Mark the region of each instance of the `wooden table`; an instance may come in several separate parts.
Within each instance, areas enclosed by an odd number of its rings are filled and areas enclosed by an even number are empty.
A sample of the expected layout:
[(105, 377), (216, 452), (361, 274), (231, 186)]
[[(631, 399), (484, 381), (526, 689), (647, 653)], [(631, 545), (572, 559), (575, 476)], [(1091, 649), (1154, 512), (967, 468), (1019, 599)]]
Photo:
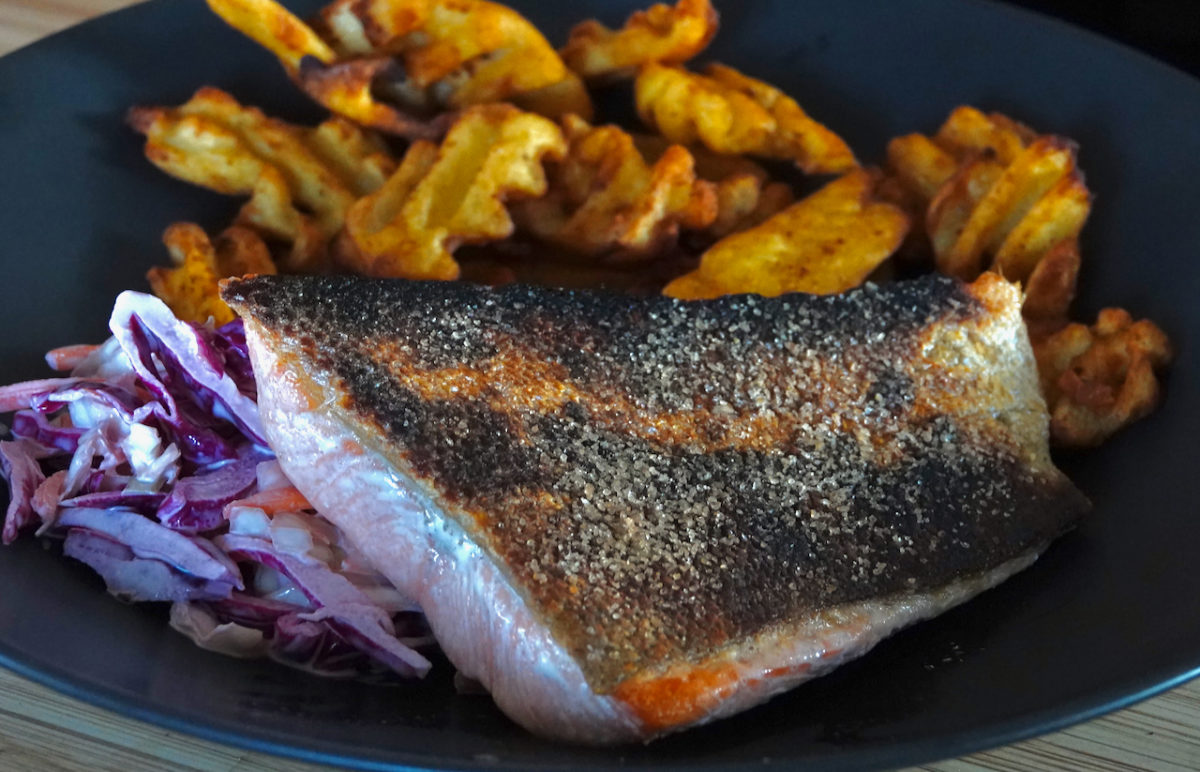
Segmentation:
[[(237, 770), (272, 770), (299, 772), (320, 767), (227, 747), (123, 717), (64, 696), (0, 669), (0, 770), (200, 770), (226, 772)], [(1197, 681), (1118, 713), (1044, 737), (923, 767), (940, 772), (966, 772), (974, 770), (1189, 770), (1200, 769), (1200, 685)], [(0, 55), (57, 30), (102, 13), (133, 4), (141, 0), (0, 0)]]

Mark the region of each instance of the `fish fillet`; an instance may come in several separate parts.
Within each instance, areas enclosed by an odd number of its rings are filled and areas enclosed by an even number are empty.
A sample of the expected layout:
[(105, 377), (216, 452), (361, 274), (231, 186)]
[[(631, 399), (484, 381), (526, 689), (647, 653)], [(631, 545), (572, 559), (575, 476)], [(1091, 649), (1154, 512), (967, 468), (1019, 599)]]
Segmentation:
[(222, 296), (244, 318), (266, 433), (290, 479), (403, 592), (418, 599), (445, 654), (464, 674), (481, 682), (508, 716), (537, 734), (573, 742), (614, 743), (645, 740), (748, 708), (863, 653), (895, 630), (963, 602), (1028, 565), (1087, 508), (1086, 500), (1049, 460), (1047, 421), (1015, 286), (987, 273), (973, 285), (936, 277), (860, 289), (840, 296), (736, 296), (694, 302), (512, 286), (493, 290), (461, 283), (377, 281), (346, 277), (262, 277), (226, 282)]

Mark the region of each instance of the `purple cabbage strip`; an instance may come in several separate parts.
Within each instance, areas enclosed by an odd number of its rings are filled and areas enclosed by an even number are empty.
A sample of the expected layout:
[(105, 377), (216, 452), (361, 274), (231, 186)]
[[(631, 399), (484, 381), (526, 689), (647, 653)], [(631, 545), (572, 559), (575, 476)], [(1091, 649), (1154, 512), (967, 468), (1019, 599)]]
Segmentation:
[(390, 616), (346, 579), (319, 562), (307, 562), (276, 550), (270, 542), (255, 537), (227, 534), (216, 538), (217, 545), (232, 555), (268, 566), (284, 573), (318, 607), (316, 611), (303, 615), (304, 619), (311, 621), (329, 620), (329, 625), (350, 642), (400, 674), (419, 677), (428, 672), (432, 664), (421, 655), (398, 640)]
[(74, 384), (79, 379), (71, 377), (27, 381), (0, 387), (0, 412), (9, 412), (30, 407), (32, 399), (41, 394)]
[(76, 451), (79, 441), (87, 429), (70, 426), (53, 426), (43, 413), (35, 410), (22, 410), (14, 414), (11, 428), (12, 434), (16, 437), (32, 440), (42, 445), (70, 454)]
[(215, 330), (210, 344), (223, 355), (225, 370), (233, 379), (242, 394), (252, 400), (257, 401), (257, 384), (253, 371), (246, 340), (243, 319), (237, 318)]
[(219, 559), (201, 545), (200, 540), (173, 531), (137, 513), (118, 509), (62, 508), (57, 523), (61, 527), (82, 528), (95, 532), (127, 546), (136, 557), (159, 560), (183, 573), (212, 582), (226, 583), (239, 589), (244, 587), (236, 568), (226, 559)]
[(298, 606), (269, 598), (262, 598), (240, 592), (233, 592), (229, 598), (210, 603), (209, 607), (217, 618), (223, 622), (233, 622), (244, 626), (266, 631), (273, 630), (276, 622), (281, 616), (297, 612)]
[[(218, 418), (230, 420), (249, 438), (264, 447), (267, 443), (255, 401), (242, 391), (248, 384), (240, 385), (225, 367), (226, 357), (222, 351), (238, 347), (236, 333), (224, 336), (220, 347), (211, 345), (208, 330), (178, 320), (163, 301), (150, 295), (126, 290), (117, 297), (110, 321), (110, 328), (145, 384), (165, 405), (169, 421), (187, 419), (179, 403), (180, 399)], [(245, 375), (239, 359), (232, 368), (235, 375)]]
[(100, 490), (63, 499), (59, 505), (63, 507), (81, 507), (97, 509), (123, 508), (145, 515), (151, 515), (155, 513), (166, 498), (166, 494), (157, 492), (114, 490), (106, 491)]
[(243, 496), (253, 488), (257, 480), (257, 459), (250, 457), (229, 462), (211, 471), (179, 479), (170, 494), (163, 502), (157, 513), (158, 520), (173, 530), (188, 533), (198, 533), (212, 530), (224, 524), (223, 509), (225, 505)]
[(51, 413), (73, 402), (88, 402), (106, 409), (106, 413), (114, 414), (131, 421), (145, 402), (133, 389), (130, 384), (116, 382), (70, 379), (75, 382), (54, 390), (41, 393), (32, 399), (31, 407), (43, 413)]
[(356, 675), (364, 671), (372, 660), (378, 661), (366, 648), (358, 646), (347, 640), (334, 628), (326, 623), (310, 621), (300, 614), (290, 614), (278, 618), (270, 642), (269, 655), (275, 660), (326, 676), (343, 677)]
[(32, 505), (33, 497), (39, 486), (46, 479), (37, 460), (49, 454), (45, 448), (27, 438), (0, 442), (0, 467), (9, 484), (10, 498), (1, 535), (4, 544), (11, 544), (18, 536), (22, 529), (40, 520)]
[(233, 590), (233, 584), (225, 580), (210, 580), (188, 575), (157, 559), (138, 557), (130, 547), (105, 535), (86, 529), (72, 528), (68, 531), (63, 547), (64, 554), (87, 564), (103, 578), (110, 593), (120, 598), (131, 601), (176, 601), (220, 599), (228, 596)]

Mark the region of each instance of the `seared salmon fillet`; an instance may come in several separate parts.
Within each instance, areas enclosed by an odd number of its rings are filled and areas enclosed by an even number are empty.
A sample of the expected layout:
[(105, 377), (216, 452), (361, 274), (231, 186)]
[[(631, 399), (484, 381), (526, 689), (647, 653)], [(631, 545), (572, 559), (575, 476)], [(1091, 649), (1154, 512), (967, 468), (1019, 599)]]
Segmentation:
[(864, 288), (839, 296), (735, 296), (697, 302), (515, 286), (493, 289), (461, 283), (386, 281), (344, 277), (261, 277), (226, 282), (222, 296), (244, 320), (266, 433), (287, 476), (405, 593), (418, 599), (446, 656), (466, 675), (481, 682), (510, 717), (540, 735), (592, 744), (643, 740), (745, 709), (860, 654), (898, 628), (946, 610), (1022, 569), (1086, 510), (1086, 500), (1049, 459), (1046, 415), (1015, 286), (989, 273), (971, 285), (937, 277)]

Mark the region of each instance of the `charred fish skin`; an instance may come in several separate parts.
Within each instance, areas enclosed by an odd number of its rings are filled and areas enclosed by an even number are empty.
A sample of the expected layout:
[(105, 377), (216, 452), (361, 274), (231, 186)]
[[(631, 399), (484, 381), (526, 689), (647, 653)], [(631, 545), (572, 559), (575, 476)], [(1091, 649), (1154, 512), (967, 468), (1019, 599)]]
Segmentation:
[(1045, 413), (1019, 311), (1019, 291), (996, 277), (969, 286), (939, 277), (864, 289), (841, 296), (732, 297), (696, 302), (515, 287), (494, 290), (457, 283), (385, 282), (339, 277), (264, 277), (227, 283), (223, 296), (271, 345), (286, 350), (348, 424), (437, 503), (500, 569), (534, 616), (575, 660), (594, 693), (629, 696), (630, 686), (685, 665), (713, 662), (831, 611), (877, 600), (929, 595), (971, 577), (994, 575), (1071, 527), (1087, 502), (1048, 460)]

